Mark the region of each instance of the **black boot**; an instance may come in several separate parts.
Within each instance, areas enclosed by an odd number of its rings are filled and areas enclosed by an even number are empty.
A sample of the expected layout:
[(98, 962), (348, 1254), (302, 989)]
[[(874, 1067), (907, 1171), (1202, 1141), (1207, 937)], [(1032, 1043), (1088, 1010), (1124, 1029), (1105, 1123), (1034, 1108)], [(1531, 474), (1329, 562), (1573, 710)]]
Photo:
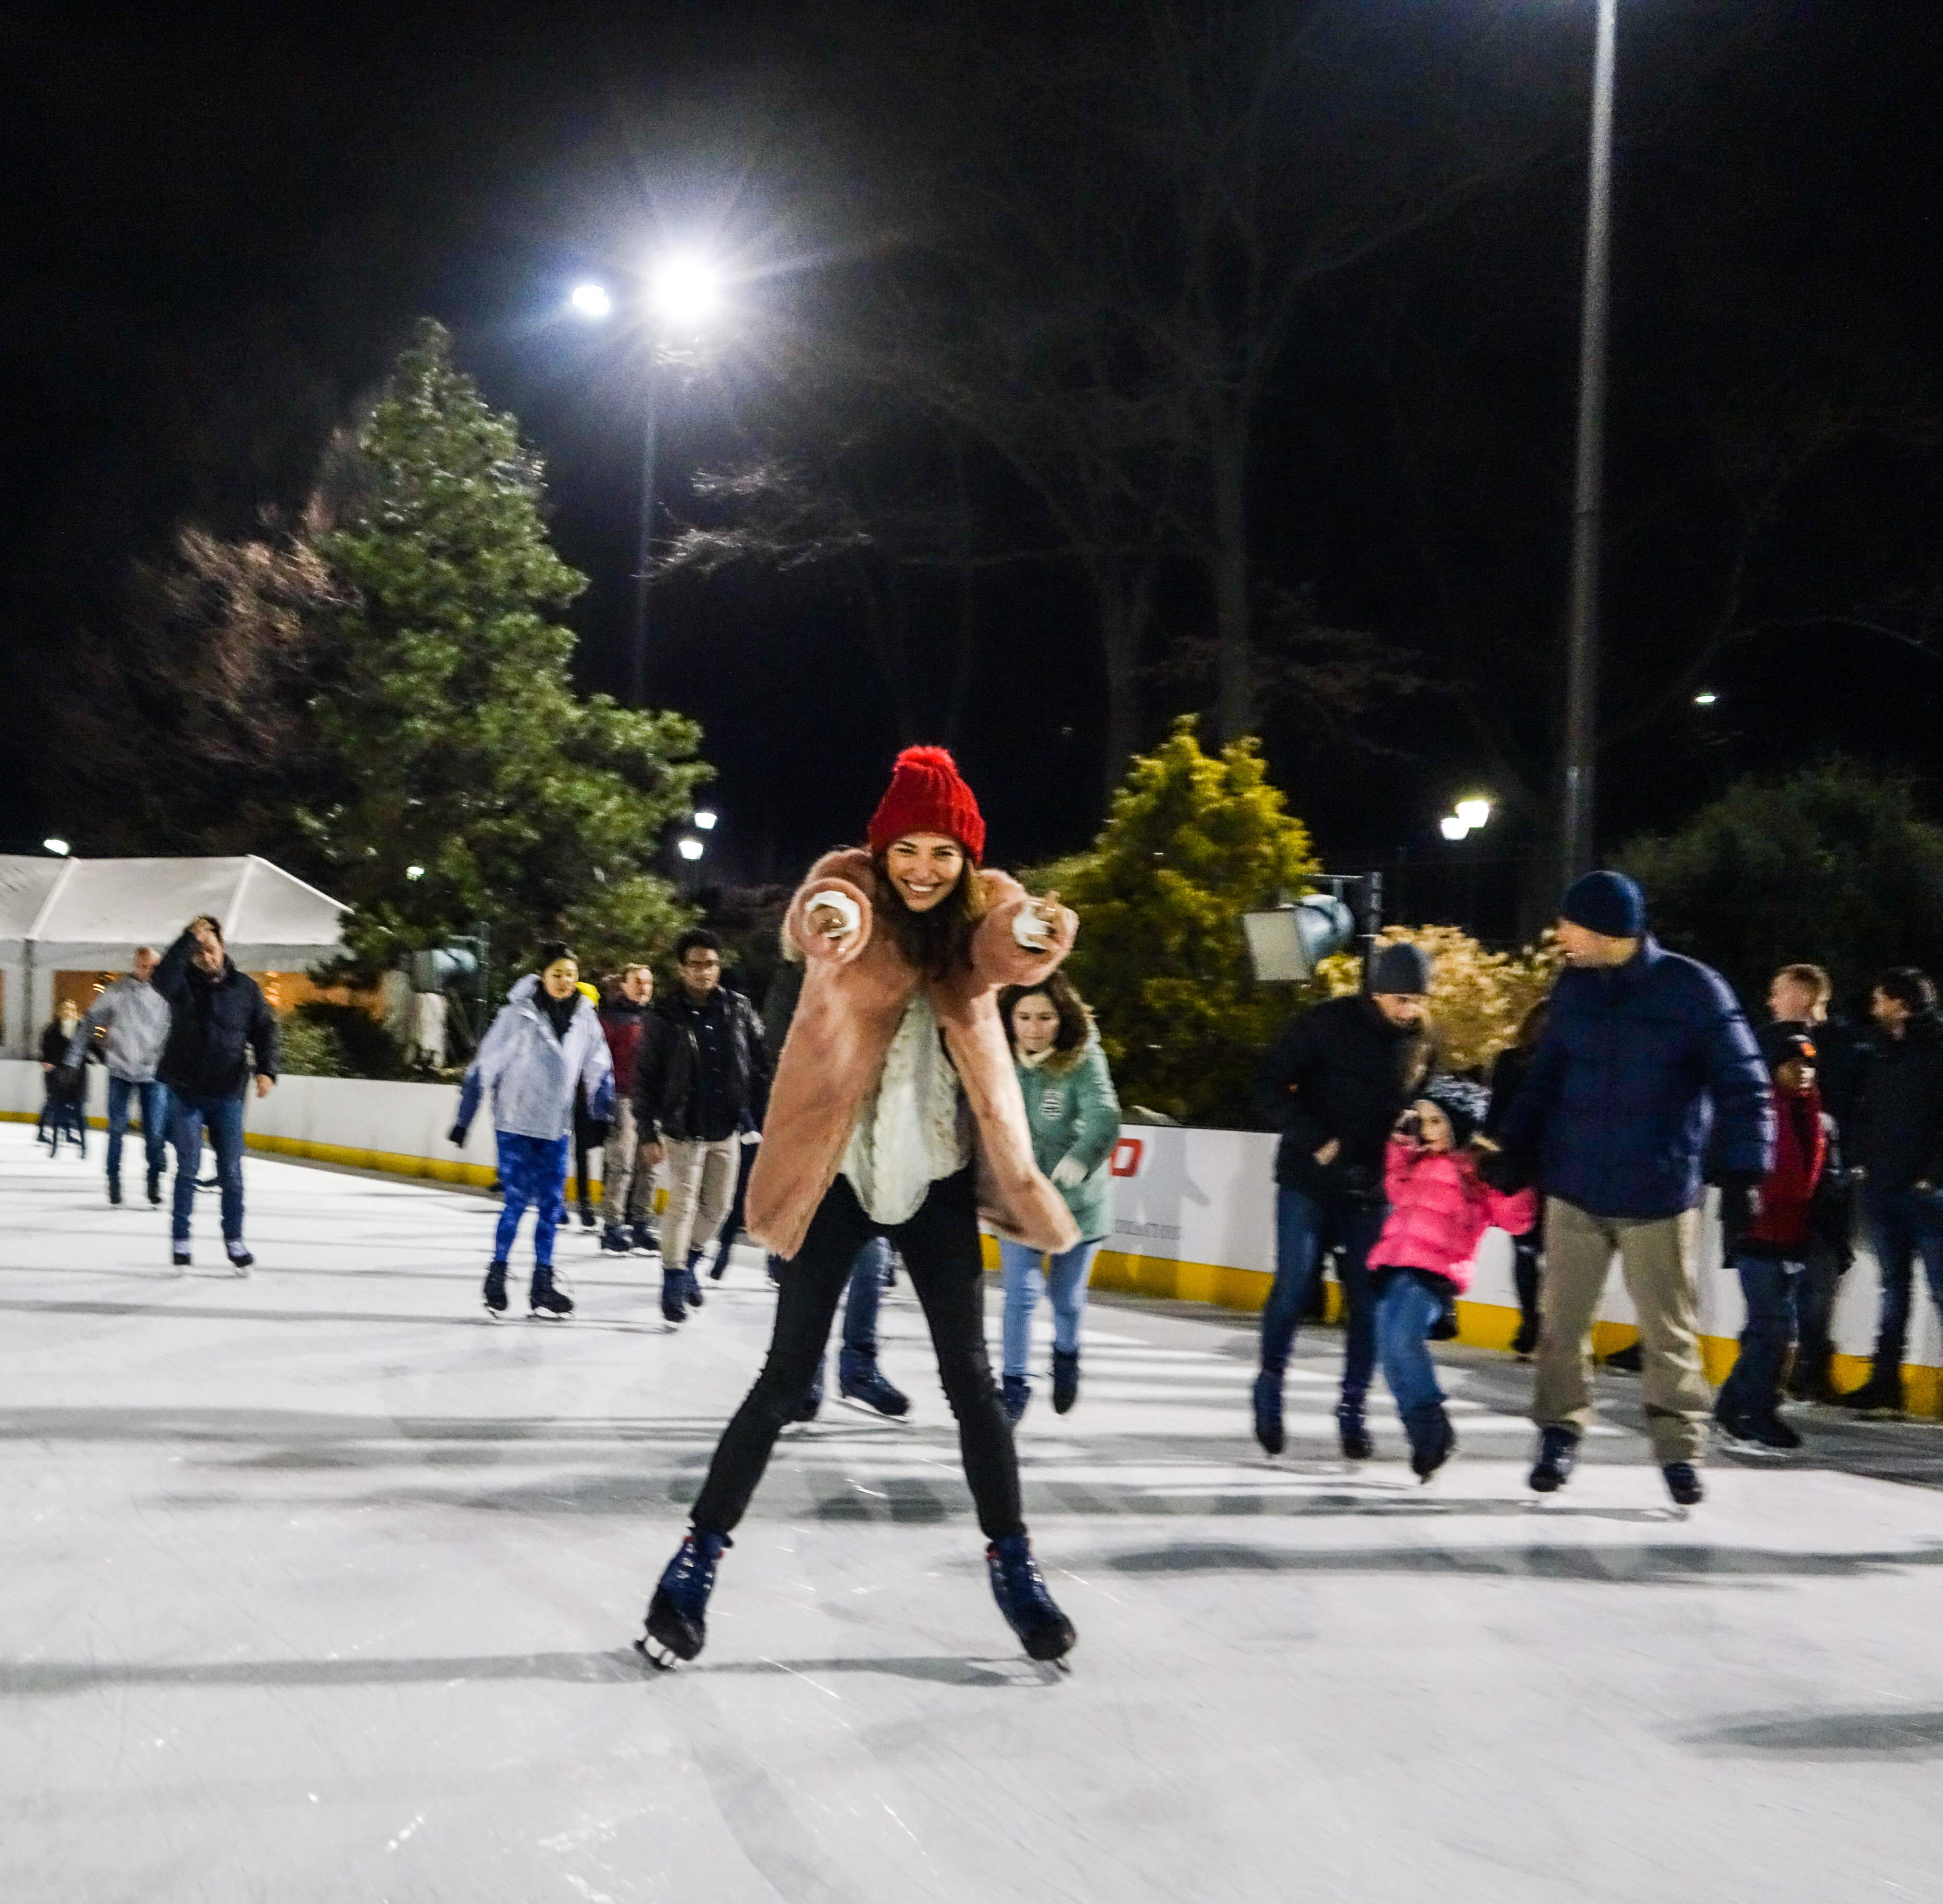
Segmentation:
[(1531, 1489), (1544, 1494), (1556, 1491), (1565, 1485), (1576, 1466), (1580, 1438), (1577, 1432), (1567, 1426), (1554, 1425), (1542, 1428), (1539, 1455), (1528, 1479)]
[(797, 1423), (806, 1424), (815, 1420), (820, 1411), (825, 1395), (824, 1369), (822, 1359), (819, 1357), (815, 1372), (792, 1420)]
[(661, 1309), (665, 1322), (671, 1325), (678, 1325), (684, 1321), (686, 1312), (685, 1295), (686, 1273), (682, 1269), (664, 1267)]
[(1638, 1340), (1606, 1357), (1604, 1365), (1607, 1371), (1637, 1375), (1643, 1371), (1643, 1347)]
[(1336, 1412), (1341, 1452), (1345, 1460), (1360, 1462), (1372, 1459), (1375, 1451), (1374, 1442), (1367, 1428), (1363, 1405), (1360, 1399), (1354, 1402), (1346, 1399), (1340, 1402)]
[(1529, 1359), (1534, 1353), (1538, 1344), (1539, 1335), (1539, 1320), (1536, 1316), (1521, 1316), (1512, 1346), (1512, 1352), (1521, 1359)]
[(1022, 1417), (1030, 1403), (1031, 1392), (1030, 1383), (1026, 1378), (1008, 1374), (1002, 1379), (1002, 1405), (1009, 1422), (1015, 1426)]
[(1672, 1500), (1683, 1507), (1699, 1505), (1704, 1497), (1704, 1490), (1699, 1473), (1692, 1464), (1683, 1461), (1662, 1464), (1662, 1473)]
[(507, 1282), (508, 1265), (505, 1261), (496, 1260), (490, 1264), (484, 1282), (483, 1294), (484, 1306), (490, 1319), (496, 1321), (503, 1317), (508, 1308)]
[(148, 1200), (151, 1205), (158, 1207), (161, 1202), (161, 1176), (159, 1171), (152, 1170), (148, 1173), (146, 1189)]
[(685, 1273), (683, 1291), (686, 1304), (689, 1309), (699, 1309), (704, 1304), (704, 1293), (700, 1288), (695, 1271), (703, 1251), (699, 1246), (692, 1246), (689, 1251)]
[(1427, 1482), (1451, 1457), (1456, 1448), (1456, 1436), (1444, 1406), (1435, 1403), (1405, 1418), (1405, 1427), (1411, 1451), (1410, 1466), (1420, 1482)]
[(108, 1199), (111, 1205), (118, 1206), (122, 1202), (121, 1186), (118, 1177), (111, 1176), (107, 1180)]
[(1054, 1349), (1052, 1362), (1052, 1403), (1056, 1413), (1062, 1415), (1070, 1411), (1077, 1401), (1079, 1384), (1079, 1359), (1077, 1351), (1063, 1351)]
[(839, 1392), (846, 1399), (856, 1402), (882, 1415), (895, 1419), (904, 1417), (910, 1411), (909, 1399), (882, 1374), (873, 1353), (846, 1347), (840, 1350), (838, 1359)]
[(536, 1319), (563, 1319), (573, 1313), (574, 1304), (570, 1298), (555, 1286), (551, 1266), (536, 1266), (529, 1290), (529, 1313)]
[(1837, 1405), (1868, 1419), (1900, 1419), (1905, 1410), (1900, 1368), (1893, 1368), (1879, 1362), (1868, 1380), (1861, 1388), (1837, 1396)]
[(1251, 1397), (1255, 1436), (1266, 1453), (1272, 1456), (1279, 1455), (1285, 1444), (1283, 1414), (1283, 1379), (1281, 1371), (1264, 1368), (1259, 1372), (1254, 1383)]

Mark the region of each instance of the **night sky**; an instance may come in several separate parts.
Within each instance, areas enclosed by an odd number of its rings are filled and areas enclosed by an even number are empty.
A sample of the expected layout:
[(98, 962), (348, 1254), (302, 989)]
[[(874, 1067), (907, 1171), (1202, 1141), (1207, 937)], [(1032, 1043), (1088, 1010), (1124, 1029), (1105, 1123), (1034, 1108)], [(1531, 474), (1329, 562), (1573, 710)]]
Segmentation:
[[(301, 497), (326, 431), (351, 413), (421, 313), (445, 321), (490, 401), (514, 411), (546, 461), (557, 544), (593, 583), (573, 613), (585, 686), (624, 689), (639, 407), (625, 352), (563, 314), (576, 280), (598, 274), (619, 288), (658, 244), (713, 236), (747, 267), (718, 374), (671, 403), (661, 464), (669, 508), (691, 513), (686, 474), (732, 456), (762, 422), (765, 314), (811, 299), (843, 267), (788, 224), (806, 128), (896, 8), (663, 5), (146, 10), (12, 8), (0, 30), (0, 130), (13, 222), (4, 263), (0, 607), (12, 722), (0, 783), (8, 848), (72, 824), (43, 800), (34, 662), (82, 625), (112, 626), (130, 566), (192, 518), (232, 533)], [(1768, 336), (1813, 314), (1934, 371), (1943, 276), (1936, 8), (1911, 0), (1624, 0), (1613, 428), (1609, 694), (1624, 702), (1633, 653), (1663, 655), (1684, 589), (1707, 592), (1706, 464), (1699, 416)], [(1589, 0), (1526, 0), (1533, 73), (1526, 161), (1457, 212), (1344, 282), (1297, 330), (1263, 417), (1251, 502), (1263, 585), (1308, 588), (1326, 621), (1435, 653), (1433, 585), (1410, 547), (1408, 462), (1359, 355), (1380, 334), (1407, 391), (1461, 379), (1491, 480), (1447, 519), (1447, 551), (1494, 575), (1494, 613), (1549, 635), (1563, 608)], [(744, 879), (790, 878), (812, 852), (859, 833), (895, 739), (852, 603), (833, 582), (747, 576), (668, 582), (657, 594), (649, 696), (698, 717), (718, 768), (726, 867)], [(1929, 774), (1943, 662), (1912, 645), (1814, 626), (1745, 645), (1710, 676), (1713, 708), (1682, 707), (1608, 756), (1600, 824), (1604, 843), (1672, 821), (1738, 772), (1792, 763), (1830, 745)], [(962, 751), (986, 803), (1000, 864), (1073, 848), (1098, 823), (1101, 696), (1081, 592), (1058, 569), (1021, 567), (980, 584), (981, 654)], [(1315, 735), (1295, 708), (1268, 721), (1270, 760), (1333, 864), (1406, 850), (1422, 860), (1420, 910), (1450, 910), (1435, 820), (1481, 772), (1466, 724), (1434, 693), (1374, 712), (1366, 745)], [(1935, 459), (1921, 446), (1831, 468), (1789, 533), (1807, 562), (1824, 543), (1920, 579), (1937, 526)], [(1149, 685), (1150, 736), (1199, 690), (1171, 677)], [(1442, 31), (1469, 0), (1371, 0)], [(1778, 603), (1825, 588), (1779, 564), (1762, 581)], [(1892, 604), (1905, 634), (1928, 628), (1914, 582)], [(816, 162), (840, 189), (843, 153), (821, 130)]]

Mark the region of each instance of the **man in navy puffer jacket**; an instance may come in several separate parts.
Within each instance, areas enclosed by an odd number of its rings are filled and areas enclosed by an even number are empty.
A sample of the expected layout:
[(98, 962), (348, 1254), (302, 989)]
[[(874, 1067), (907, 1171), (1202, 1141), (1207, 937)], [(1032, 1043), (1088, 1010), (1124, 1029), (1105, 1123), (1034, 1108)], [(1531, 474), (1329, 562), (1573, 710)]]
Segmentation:
[(1592, 1411), (1590, 1331), (1615, 1251), (1640, 1322), (1648, 1431), (1671, 1493), (1684, 1506), (1702, 1497), (1697, 1472), (1711, 1402), (1697, 1344), (1696, 1255), (1704, 1150), (1717, 1167), (1730, 1233), (1744, 1224), (1771, 1162), (1775, 1131), (1768, 1076), (1752, 1031), (1728, 986), (1711, 968), (1663, 950), (1645, 930), (1644, 898), (1635, 883), (1615, 871), (1596, 871), (1575, 883), (1562, 900), (1558, 935), (1567, 958), (1527, 1082), (1498, 1133), (1507, 1156), (1532, 1165), (1546, 1197), (1545, 1267), (1534, 1415), (1542, 1438), (1530, 1485), (1550, 1493), (1568, 1478)]

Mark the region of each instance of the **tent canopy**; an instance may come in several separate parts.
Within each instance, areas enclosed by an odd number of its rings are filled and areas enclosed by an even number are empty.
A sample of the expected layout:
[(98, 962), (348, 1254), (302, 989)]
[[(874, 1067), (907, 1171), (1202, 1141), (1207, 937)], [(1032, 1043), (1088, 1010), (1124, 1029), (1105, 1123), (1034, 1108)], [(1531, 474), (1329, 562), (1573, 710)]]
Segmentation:
[(220, 920), (232, 958), (246, 970), (301, 970), (342, 949), (342, 921), (348, 908), (260, 857), (52, 858), (34, 855), (0, 855), (0, 963), (32, 966), (40, 970), (125, 968), (132, 948), (144, 943), (164, 950), (193, 917), (206, 912)]

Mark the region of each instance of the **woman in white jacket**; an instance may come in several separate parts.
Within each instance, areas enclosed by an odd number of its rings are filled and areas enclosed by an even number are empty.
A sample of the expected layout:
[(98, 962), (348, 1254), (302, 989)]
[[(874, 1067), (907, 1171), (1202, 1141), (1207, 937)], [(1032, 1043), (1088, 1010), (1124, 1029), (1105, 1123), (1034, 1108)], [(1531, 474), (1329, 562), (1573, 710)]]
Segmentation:
[(609, 1116), (614, 1090), (611, 1057), (596, 1011), (579, 989), (578, 960), (564, 943), (552, 941), (541, 947), (537, 970), (514, 984), (465, 1075), (452, 1141), (462, 1145), (484, 1092), (491, 1091), (505, 1202), (483, 1294), (488, 1317), (497, 1321), (506, 1311), (508, 1262), (520, 1221), (529, 1203), (536, 1208), (535, 1267), (529, 1296), (534, 1317), (561, 1319), (572, 1313), (572, 1301), (554, 1285), (552, 1260), (554, 1236), (565, 1213), (564, 1192), (576, 1086), (585, 1083), (591, 1114), (598, 1120)]

